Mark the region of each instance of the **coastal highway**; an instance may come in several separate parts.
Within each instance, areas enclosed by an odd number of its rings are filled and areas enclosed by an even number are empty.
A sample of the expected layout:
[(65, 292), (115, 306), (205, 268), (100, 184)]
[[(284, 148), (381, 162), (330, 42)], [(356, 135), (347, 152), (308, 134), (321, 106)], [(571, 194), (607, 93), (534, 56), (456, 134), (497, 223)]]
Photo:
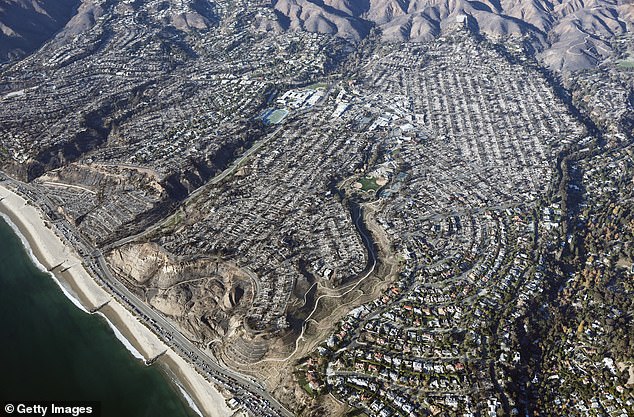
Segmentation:
[(253, 416), (271, 417), (276, 416), (293, 417), (293, 414), (273, 398), (261, 385), (245, 376), (222, 366), (218, 362), (202, 351), (188, 339), (165, 318), (127, 289), (111, 272), (102, 252), (93, 248), (75, 229), (66, 219), (57, 215), (56, 205), (44, 195), (28, 185), (12, 179), (0, 173), (0, 181), (11, 184), (13, 189), (26, 199), (42, 209), (43, 213), (49, 217), (65, 241), (72, 245), (83, 258), (87, 270), (105, 286), (107, 290), (155, 333), (162, 340), (196, 369), (202, 375), (231, 392), (236, 400)]
[[(57, 218), (51, 220), (66, 239), (82, 255), (85, 265), (109, 290), (112, 295), (116, 298), (141, 320), (162, 340), (189, 363), (193, 365), (201, 375), (224, 387), (254, 416), (274, 416), (293, 417), (293, 414), (272, 397), (260, 384), (246, 376), (224, 367), (196, 346), (179, 331), (173, 324), (126, 288), (111, 272), (102, 251), (95, 249), (66, 219), (56, 215), (58, 206), (43, 194), (28, 185), (1, 175), (2, 179), (13, 184), (16, 189), (21, 189), (24, 197), (42, 207), (44, 212)], [(182, 204), (194, 202), (199, 195), (235, 173), (245, 161), (273, 140), (283, 129), (283, 123), (272, 132), (256, 142), (238, 158), (231, 163), (226, 169), (219, 173), (207, 183), (190, 194)], [(126, 237), (103, 248), (106, 252), (111, 249), (134, 241), (161, 228), (171, 218), (169, 217), (140, 233)], [(333, 90), (334, 84), (329, 84), (327, 91), (314, 107), (321, 107)], [(310, 112), (311, 107), (297, 112), (294, 116), (300, 116)]]
[(226, 387), (256, 416), (277, 416), (291, 417), (294, 415), (275, 400), (262, 386), (242, 375), (223, 367), (196, 346), (189, 340), (166, 319), (137, 297), (112, 275), (101, 251), (95, 251), (93, 255), (103, 275), (104, 282), (122, 301), (132, 308), (136, 314), (142, 318), (164, 342), (170, 346), (196, 368), (202, 375), (210, 377)]

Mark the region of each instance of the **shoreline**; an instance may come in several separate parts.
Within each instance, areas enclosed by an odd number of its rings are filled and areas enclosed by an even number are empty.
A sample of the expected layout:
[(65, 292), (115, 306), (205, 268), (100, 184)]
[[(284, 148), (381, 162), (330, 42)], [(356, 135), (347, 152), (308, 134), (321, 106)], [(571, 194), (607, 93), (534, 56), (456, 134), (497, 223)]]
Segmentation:
[(87, 272), (82, 263), (82, 259), (71, 246), (65, 243), (54, 231), (54, 227), (39, 209), (4, 184), (0, 183), (0, 213), (18, 236), (36, 266), (49, 274), (58, 285), (66, 297), (78, 308), (89, 314), (98, 314), (106, 320), (115, 335), (135, 359), (143, 360), (146, 365), (159, 357), (158, 361), (167, 372), (175, 389), (185, 391), (178, 393), (190, 406), (194, 412), (202, 411), (205, 416), (214, 417), (230, 416), (234, 413), (227, 405), (226, 400), (218, 390), (140, 321), (110, 294)]

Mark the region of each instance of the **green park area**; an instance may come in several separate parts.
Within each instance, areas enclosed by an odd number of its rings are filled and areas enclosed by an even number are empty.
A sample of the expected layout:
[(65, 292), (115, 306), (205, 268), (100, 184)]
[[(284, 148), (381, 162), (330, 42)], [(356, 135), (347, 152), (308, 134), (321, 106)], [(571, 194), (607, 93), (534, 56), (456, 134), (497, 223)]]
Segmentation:
[(310, 89), (315, 90), (321, 89), (325, 89), (327, 86), (327, 84), (326, 83), (315, 83), (310, 85), (306, 88)]
[(380, 186), (377, 182), (376, 178), (372, 177), (364, 177), (358, 180), (361, 185), (361, 189), (364, 191), (377, 191), (380, 187)]
[(629, 70), (634, 69), (634, 56), (630, 54), (627, 58), (619, 60), (617, 63), (617, 67), (620, 69), (624, 69)]

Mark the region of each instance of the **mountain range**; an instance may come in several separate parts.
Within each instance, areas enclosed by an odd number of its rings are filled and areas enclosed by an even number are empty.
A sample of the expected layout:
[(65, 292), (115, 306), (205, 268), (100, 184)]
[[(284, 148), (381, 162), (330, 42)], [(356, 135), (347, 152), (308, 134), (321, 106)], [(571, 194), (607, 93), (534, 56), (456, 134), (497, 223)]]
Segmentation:
[(448, 27), (458, 24), (466, 24), (474, 31), (495, 37), (504, 36), (526, 37), (548, 66), (554, 69), (579, 69), (593, 66), (612, 53), (611, 39), (632, 30), (634, 22), (634, 1), (584, 0), (484, 0), (480, 1), (456, 0), (273, 0), (273, 6), (281, 17), (279, 21), (283, 29), (304, 30), (315, 32), (329, 33), (353, 40), (359, 40), (365, 37), (372, 28), (378, 28), (386, 41), (426, 41), (438, 36)]
[(32, 52), (53, 36), (57, 32), (62, 29), (76, 12), (80, 0), (1, 0), (0, 5), (0, 62), (14, 60)]
[[(463, 24), (476, 32), (494, 37), (513, 36), (524, 40), (552, 70), (576, 70), (594, 66), (612, 54), (614, 38), (631, 30), (634, 23), (634, 0), (484, 0), (480, 1), (462, 0), (271, 0), (270, 7), (275, 10), (276, 21), (267, 22), (267, 27), (279, 30), (298, 30), (330, 34), (356, 42), (361, 40), (374, 30), (386, 41), (427, 41), (441, 35), (448, 28)], [(59, 32), (73, 35), (90, 26), (99, 15), (99, 6), (92, 0), (0, 0), (0, 62), (15, 60), (33, 51)], [(194, 12), (185, 16), (176, 16), (170, 23), (178, 29), (210, 30), (209, 15)], [(196, 10), (212, 10), (223, 1), (196, 0)]]

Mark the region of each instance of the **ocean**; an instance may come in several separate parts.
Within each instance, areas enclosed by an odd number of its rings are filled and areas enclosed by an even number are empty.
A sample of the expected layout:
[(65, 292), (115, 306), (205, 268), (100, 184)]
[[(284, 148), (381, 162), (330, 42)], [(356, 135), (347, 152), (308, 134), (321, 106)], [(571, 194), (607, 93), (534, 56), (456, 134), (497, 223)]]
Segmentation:
[(0, 401), (100, 401), (102, 417), (192, 417), (196, 415), (160, 364), (148, 366), (131, 354), (118, 339), (106, 320), (99, 315), (91, 315), (81, 310), (69, 300), (49, 274), (38, 269), (12, 229), (0, 217)]

